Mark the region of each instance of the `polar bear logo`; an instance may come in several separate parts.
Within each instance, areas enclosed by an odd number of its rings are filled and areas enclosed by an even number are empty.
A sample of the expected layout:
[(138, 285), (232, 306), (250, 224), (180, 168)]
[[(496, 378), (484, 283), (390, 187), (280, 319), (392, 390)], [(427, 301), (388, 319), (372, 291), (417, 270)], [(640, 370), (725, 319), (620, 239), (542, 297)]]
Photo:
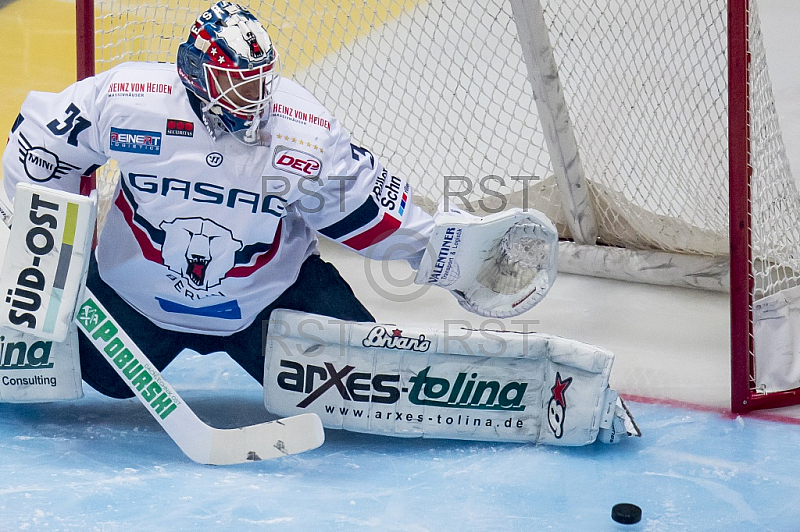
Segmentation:
[(169, 222), (162, 222), (159, 227), (166, 233), (161, 253), (164, 264), (172, 271), (179, 274), (188, 281), (193, 289), (206, 290), (221, 283), (230, 269), (234, 266), (236, 253), (243, 248), (243, 243), (235, 238), (230, 230), (210, 220), (202, 218), (177, 218)]

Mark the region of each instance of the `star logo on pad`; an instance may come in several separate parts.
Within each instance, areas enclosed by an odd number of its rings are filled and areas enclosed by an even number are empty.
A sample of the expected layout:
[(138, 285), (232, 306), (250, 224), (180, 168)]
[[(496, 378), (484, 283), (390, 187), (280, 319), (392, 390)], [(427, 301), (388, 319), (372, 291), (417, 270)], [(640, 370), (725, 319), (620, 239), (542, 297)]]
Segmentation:
[(559, 371), (558, 373), (557, 371), (555, 385), (551, 387), (552, 397), (560, 406), (566, 407), (565, 394), (564, 396), (566, 390), (570, 385), (573, 379), (570, 377), (562, 381)]

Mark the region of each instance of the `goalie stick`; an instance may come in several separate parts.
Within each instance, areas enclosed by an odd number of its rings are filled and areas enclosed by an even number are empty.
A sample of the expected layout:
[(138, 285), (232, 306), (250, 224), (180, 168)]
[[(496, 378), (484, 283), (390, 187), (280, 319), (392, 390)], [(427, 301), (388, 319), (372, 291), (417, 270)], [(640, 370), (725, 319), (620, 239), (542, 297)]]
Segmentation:
[[(316, 448), (324, 442), (324, 433), (320, 418), (315, 414), (304, 414), (240, 428), (222, 429), (212, 427), (203, 422), (180, 397), (147, 357), (97, 299), (88, 287), (84, 287), (75, 317), (76, 324), (97, 349), (108, 356), (107, 361), (114, 369), (183, 452), (195, 462), (212, 465), (224, 465), (269, 459), (299, 453)], [(36, 186), (39, 198), (54, 202), (64, 202), (74, 195)], [(0, 216), (10, 228), (13, 211), (0, 200)], [(17, 227), (27, 233), (27, 219), (23, 217)]]
[(324, 442), (324, 433), (320, 418), (315, 414), (304, 414), (240, 428), (228, 429), (213, 428), (202, 421), (180, 397), (151, 362), (93, 295), (87, 287), (75, 318), (79, 328), (99, 351), (106, 354), (110, 364), (169, 435), (188, 457), (199, 463), (215, 465), (226, 465), (275, 458), (299, 453), (316, 448)]

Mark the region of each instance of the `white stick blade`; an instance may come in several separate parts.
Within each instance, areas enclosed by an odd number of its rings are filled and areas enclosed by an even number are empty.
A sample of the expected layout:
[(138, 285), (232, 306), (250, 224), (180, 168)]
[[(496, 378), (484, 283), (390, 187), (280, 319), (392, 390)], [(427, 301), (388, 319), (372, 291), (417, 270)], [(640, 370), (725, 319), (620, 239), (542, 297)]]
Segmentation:
[(191, 457), (197, 461), (214, 465), (225, 465), (277, 458), (304, 452), (319, 447), (324, 441), (324, 432), (320, 418), (316, 414), (310, 413), (285, 418), (262, 424), (233, 429), (217, 429), (213, 431), (213, 438), (207, 461)]

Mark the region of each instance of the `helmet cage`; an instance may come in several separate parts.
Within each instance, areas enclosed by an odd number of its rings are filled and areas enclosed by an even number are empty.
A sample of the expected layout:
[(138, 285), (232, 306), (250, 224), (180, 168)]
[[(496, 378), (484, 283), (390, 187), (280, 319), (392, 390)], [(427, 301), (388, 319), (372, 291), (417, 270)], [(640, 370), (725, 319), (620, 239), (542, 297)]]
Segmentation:
[(251, 119), (261, 116), (271, 100), (278, 82), (278, 67), (276, 61), (250, 69), (228, 68), (204, 63), (203, 68), (210, 105), (216, 104), (240, 118)]

